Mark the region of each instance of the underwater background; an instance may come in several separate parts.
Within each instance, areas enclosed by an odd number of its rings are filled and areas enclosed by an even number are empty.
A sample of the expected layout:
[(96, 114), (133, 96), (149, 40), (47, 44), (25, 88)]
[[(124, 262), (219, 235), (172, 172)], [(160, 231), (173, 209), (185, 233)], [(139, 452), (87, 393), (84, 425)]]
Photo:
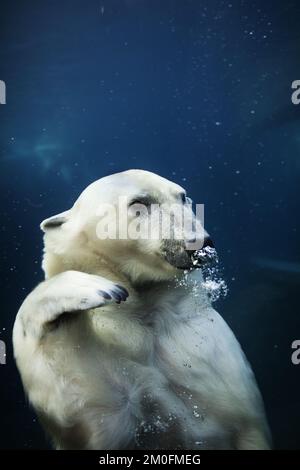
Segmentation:
[(0, 448), (49, 448), (49, 444), (25, 398), (12, 354), (11, 334), (15, 316), (22, 301), (34, 286), (44, 278), (41, 268), (42, 238), (39, 223), (45, 218), (69, 208), (86, 185), (105, 175), (131, 168), (148, 169), (183, 185), (195, 202), (205, 204), (205, 224), (217, 247), (222, 268), (222, 275), (229, 289), (228, 295), (218, 300), (215, 306), (232, 328), (252, 365), (264, 399), (275, 448), (300, 448), (300, 367), (291, 363), (292, 342), (300, 338), (299, 286), (300, 276), (299, 230), (300, 144), (300, 107), (291, 102), (291, 83), (300, 78), (300, 1), (258, 0), (74, 0), (14, 1), (2, 0), (0, 6), (0, 79), (6, 82), (6, 105), (0, 105), (0, 152), (1, 212), (0, 235), (1, 287), (0, 338), (7, 348), (6, 365), (0, 365)]

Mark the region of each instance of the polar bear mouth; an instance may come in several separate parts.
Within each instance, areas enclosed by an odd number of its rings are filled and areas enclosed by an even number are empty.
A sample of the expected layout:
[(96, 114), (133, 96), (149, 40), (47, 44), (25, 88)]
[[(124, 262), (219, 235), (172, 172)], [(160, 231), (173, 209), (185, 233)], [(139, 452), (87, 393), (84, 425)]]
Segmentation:
[(174, 241), (169, 241), (164, 243), (162, 251), (164, 257), (167, 262), (178, 269), (184, 270), (188, 269), (191, 270), (204, 267), (209, 264), (218, 262), (218, 258), (216, 250), (213, 246), (209, 245), (205, 246), (198, 250), (189, 250), (185, 249), (182, 243)]

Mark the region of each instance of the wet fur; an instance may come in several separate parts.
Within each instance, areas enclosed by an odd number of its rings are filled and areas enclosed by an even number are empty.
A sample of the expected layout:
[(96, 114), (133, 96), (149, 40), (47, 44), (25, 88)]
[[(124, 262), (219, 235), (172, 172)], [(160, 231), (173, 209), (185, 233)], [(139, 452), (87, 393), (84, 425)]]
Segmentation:
[[(211, 306), (201, 286), (197, 296), (193, 295), (191, 285), (179, 285), (178, 280), (182, 272), (172, 268), (155, 257), (152, 270), (145, 261), (155, 249), (151, 245), (142, 248), (126, 247), (128, 255), (113, 257), (107, 249), (103, 250), (92, 242), (90, 232), (84, 229), (87, 222), (79, 226), (71, 221), (83, 219), (76, 204), (75, 215), (67, 213), (67, 222), (63, 227), (64, 220), (46, 232), (44, 266), (46, 278), (25, 300), (18, 313), (13, 334), (15, 356), (28, 397), (57, 449), (264, 449), (269, 447), (269, 434), (261, 399), (252, 371), (234, 335), (221, 317)], [(159, 185), (166, 195), (173, 183), (158, 180), (145, 172), (129, 173), (129, 177), (153, 191)], [(98, 299), (98, 290), (112, 293), (118, 284), (126, 288), (129, 294), (127, 300), (118, 304), (113, 300)], [(83, 200), (86, 208), (95, 195), (89, 193)], [(190, 275), (201, 279), (202, 273), (198, 272)]]

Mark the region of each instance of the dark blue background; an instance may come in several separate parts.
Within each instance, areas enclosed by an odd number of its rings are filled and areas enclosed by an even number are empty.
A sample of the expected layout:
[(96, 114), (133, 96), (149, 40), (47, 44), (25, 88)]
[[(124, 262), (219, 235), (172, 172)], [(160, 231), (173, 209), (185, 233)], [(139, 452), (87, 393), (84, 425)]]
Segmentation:
[(42, 219), (68, 208), (86, 185), (104, 175), (130, 168), (140, 168), (154, 171), (183, 185), (196, 202), (205, 203), (206, 226), (216, 243), (230, 290), (228, 297), (216, 306), (234, 330), (252, 364), (265, 400), (276, 448), (299, 448), (300, 401), (299, 396), (300, 368), (291, 364), (291, 342), (300, 338), (299, 302), (300, 258), (299, 245), (300, 107), (291, 104), (291, 82), (300, 78), (300, 5), (298, 1), (258, 0), (114, 0), (14, 1), (2, 0), (0, 7), (0, 77), (7, 85), (7, 104), (0, 106), (0, 141), (1, 223), (0, 228), (1, 294), (0, 338), (6, 342), (8, 350), (7, 366), (0, 366), (1, 404), (0, 448), (36, 448), (47, 446), (43, 433), (26, 403), (12, 357), (11, 330), (18, 307), (25, 296), (42, 277), (41, 262), (42, 238), (38, 225)]

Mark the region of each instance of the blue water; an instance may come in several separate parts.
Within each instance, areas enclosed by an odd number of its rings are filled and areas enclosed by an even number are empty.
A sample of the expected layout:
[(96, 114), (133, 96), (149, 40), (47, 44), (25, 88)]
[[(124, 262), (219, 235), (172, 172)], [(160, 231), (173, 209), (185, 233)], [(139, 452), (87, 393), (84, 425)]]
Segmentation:
[(291, 342), (300, 338), (298, 289), (300, 262), (299, 241), (300, 107), (291, 103), (291, 83), (300, 77), (300, 5), (298, 1), (258, 0), (118, 0), (62, 1), (54, 0), (15, 2), (4, 0), (0, 6), (0, 79), (6, 81), (7, 103), (0, 106), (1, 241), (0, 245), (2, 309), (0, 319), (0, 338), (7, 343), (7, 366), (0, 366), (1, 402), (0, 447), (44, 448), (48, 445), (39, 426), (24, 399), (20, 381), (13, 362), (10, 337), (15, 314), (23, 298), (42, 279), (41, 262), (42, 238), (39, 226), (40, 220), (68, 208), (86, 185), (104, 175), (130, 168), (140, 168), (154, 171), (183, 185), (195, 202), (205, 203), (205, 224), (217, 247), (223, 274), (229, 289), (227, 297), (219, 300), (216, 306), (233, 329), (251, 362), (263, 394), (276, 448), (299, 448), (300, 399), (299, 390), (300, 367), (291, 363)]

